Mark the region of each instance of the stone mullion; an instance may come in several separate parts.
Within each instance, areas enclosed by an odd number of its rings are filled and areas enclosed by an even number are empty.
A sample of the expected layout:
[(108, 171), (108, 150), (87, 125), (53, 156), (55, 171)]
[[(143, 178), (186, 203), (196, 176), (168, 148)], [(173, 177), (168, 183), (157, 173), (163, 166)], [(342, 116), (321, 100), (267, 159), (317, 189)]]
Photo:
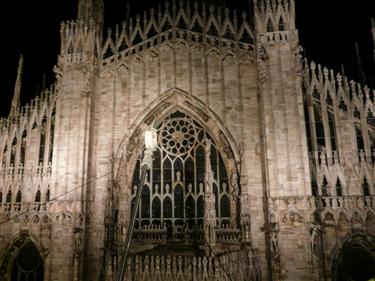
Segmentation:
[[(4, 152), (6, 146), (7, 148), (7, 141), (4, 146), (4, 147), (1, 147), (0, 159), (1, 167), (0, 166), (1, 170), (3, 167), (5, 170), (6, 166), (6, 153), (4, 153)], [(4, 163), (4, 168), (3, 166)]]
[(217, 215), (215, 214), (216, 210), (215, 201), (215, 196), (213, 192), (214, 175), (212, 173), (212, 169), (210, 160), (211, 146), (211, 141), (208, 139), (206, 139), (205, 150), (205, 157), (206, 161), (205, 166), (205, 188), (204, 197), (205, 201), (204, 212), (204, 218), (205, 240), (209, 243), (216, 243), (215, 231), (215, 227)]
[(194, 192), (194, 200), (195, 216), (195, 220), (197, 226), (198, 224), (198, 206), (199, 190), (198, 188), (199, 184), (197, 181), (198, 175), (197, 170), (196, 155), (196, 151), (197, 145), (193, 150), (194, 155), (193, 153), (194, 172), (194, 181), (193, 179), (194, 184), (193, 188)]
[(175, 198), (174, 194), (175, 184), (175, 162), (177, 159), (177, 157), (171, 161), (171, 178), (170, 193), (172, 204), (172, 224), (175, 224), (176, 219), (175, 214)]
[(371, 154), (370, 141), (368, 129), (368, 126), (366, 118), (366, 112), (361, 112), (361, 123), (362, 135), (364, 143), (364, 149), (365, 155), (371, 159)]
[(43, 163), (44, 161), (43, 167), (46, 167), (44, 168), (44, 172), (45, 174), (46, 170), (45, 168), (48, 167), (48, 162), (50, 146), (51, 136), (51, 131), (52, 115), (51, 115), (47, 117), (45, 141), (45, 146), (44, 159)]
[[(357, 147), (356, 128), (356, 118), (353, 117), (353, 109), (356, 107), (350, 101), (347, 105), (348, 116), (348, 120), (345, 120), (349, 130), (350, 130), (349, 136), (350, 138), (350, 146), (351, 150), (346, 152), (350, 155), (352, 155), (352, 159), (353, 163), (358, 163), (358, 157), (359, 155)], [(347, 89), (346, 94), (349, 95), (349, 89)]]
[(151, 168), (150, 166), (149, 171), (150, 177), (149, 175), (149, 180), (150, 196), (149, 194), (150, 200), (150, 213), (149, 217), (150, 225), (152, 224), (153, 216), (153, 195), (154, 191), (153, 176), (153, 161), (151, 161)]
[[(353, 133), (352, 128), (353, 130), (350, 117), (349, 109), (348, 108), (348, 112), (341, 111), (339, 108), (338, 117), (337, 121), (338, 120), (337, 124), (339, 124), (339, 132), (338, 136), (339, 135), (338, 139), (340, 139), (341, 146), (341, 150), (339, 155), (340, 159), (340, 163), (343, 164), (348, 160), (347, 155), (348, 157), (348, 153), (352, 154), (352, 138), (351, 134)], [(349, 133), (348, 135), (348, 131), (350, 131)]]
[[(19, 168), (22, 163), (24, 168), (25, 167), (26, 159), (26, 155), (27, 141), (28, 133), (27, 135), (27, 131), (24, 127), (20, 133), (21, 133), (20, 138), (20, 144), (18, 152), (19, 153), (18, 162), (17, 168)], [(23, 153), (24, 151), (23, 161), (21, 161), (21, 157), (22, 147), (24, 148)], [(25, 132), (26, 130), (26, 139), (24, 143), (23, 138), (23, 132)], [(1, 164), (1, 160), (0, 162)]]
[(317, 141), (316, 128), (315, 115), (314, 108), (314, 104), (312, 100), (312, 97), (308, 95), (308, 110), (309, 118), (310, 122), (309, 123), (311, 135), (312, 148), (314, 155), (313, 154), (316, 167), (319, 163), (318, 146)]
[(15, 149), (14, 172), (16, 174), (18, 170), (20, 155), (20, 149), (22, 138), (22, 134), (20, 139), (19, 132), (19, 128), (18, 128), (15, 134), (16, 139), (17, 137), (16, 149)]
[(342, 159), (343, 155), (343, 150), (342, 138), (339, 136), (341, 135), (340, 133), (342, 130), (342, 125), (340, 121), (340, 110), (338, 106), (339, 106), (339, 99), (335, 92), (331, 94), (331, 98), (333, 96), (334, 101), (333, 102), (332, 108), (333, 108), (334, 126), (335, 138), (336, 142), (336, 146), (337, 156), (340, 158), (338, 159)]
[(161, 165), (160, 171), (161, 175), (160, 182), (160, 197), (161, 205), (160, 203), (161, 213), (161, 225), (163, 225), (164, 221), (164, 184), (164, 152), (161, 148), (160, 150), (160, 157), (161, 161), (160, 165)]
[(331, 136), (330, 132), (328, 114), (327, 110), (326, 100), (323, 94), (320, 94), (320, 105), (324, 130), (325, 147), (328, 161), (328, 164), (331, 164), (332, 160), (332, 155), (331, 140)]

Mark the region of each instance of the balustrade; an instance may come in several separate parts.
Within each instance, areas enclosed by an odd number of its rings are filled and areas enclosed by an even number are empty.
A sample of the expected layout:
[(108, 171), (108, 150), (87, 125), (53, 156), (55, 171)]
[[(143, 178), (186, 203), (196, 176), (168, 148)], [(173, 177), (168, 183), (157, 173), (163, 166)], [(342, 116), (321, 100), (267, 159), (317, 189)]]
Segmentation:
[[(139, 241), (143, 241), (164, 243), (167, 240), (191, 242), (204, 242), (204, 230), (203, 226), (195, 226), (191, 228), (187, 227), (182, 227), (178, 228), (174, 227), (169, 228), (165, 225), (147, 225), (134, 230), (134, 238)], [(224, 243), (228, 243), (239, 242), (241, 237), (240, 234), (240, 230), (229, 225), (221, 225), (215, 228), (216, 238), (217, 236), (217, 242)]]
[(148, 256), (133, 256), (129, 258), (125, 278), (127, 280), (147, 280), (151, 277), (155, 280), (172, 281), (176, 280), (185, 281), (195, 281), (202, 280), (211, 281), (232, 280), (241, 281), (248, 280), (249, 276), (253, 275), (252, 265), (246, 262), (248, 260), (242, 256), (247, 253), (241, 252), (228, 253), (221, 256), (210, 257), (206, 256), (174, 256), (168, 255), (164, 256), (160, 255)]
[(374, 209), (375, 205), (375, 196), (364, 196), (358, 195), (356, 196), (310, 196), (292, 197), (278, 197), (270, 198), (269, 204), (274, 209), (280, 211), (292, 211), (303, 212), (307, 210), (312, 211), (315, 209), (330, 209), (335, 210), (346, 209), (350, 210), (355, 209), (361, 210)]
[(315, 204), (316, 208), (330, 208), (334, 209), (343, 208), (349, 209), (354, 208), (361, 208), (359, 209), (367, 208), (374, 208), (375, 202), (375, 196), (323, 196), (319, 197), (315, 197)]
[(221, 243), (230, 242), (236, 242), (240, 241), (240, 230), (235, 228), (233, 228), (229, 225), (222, 225), (215, 229), (217, 242), (223, 242)]
[(140, 229), (136, 229), (134, 232), (134, 238), (138, 240), (144, 240), (152, 242), (163, 242), (166, 240), (167, 236), (167, 229), (165, 225), (148, 225), (144, 226)]
[(21, 213), (36, 213), (34, 212), (42, 213), (47, 212), (48, 208), (48, 203), (43, 203), (35, 202), (37, 203), (23, 202), (17, 202), (11, 203), (8, 202), (0, 204), (0, 214), (8, 214), (13, 215)]

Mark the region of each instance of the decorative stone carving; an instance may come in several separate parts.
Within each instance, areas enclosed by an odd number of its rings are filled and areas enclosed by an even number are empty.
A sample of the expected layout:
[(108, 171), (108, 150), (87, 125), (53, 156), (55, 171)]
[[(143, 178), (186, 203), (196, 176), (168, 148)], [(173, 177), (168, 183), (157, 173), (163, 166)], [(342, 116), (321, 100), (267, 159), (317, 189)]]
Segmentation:
[(127, 158), (126, 156), (127, 161), (132, 157), (135, 152), (136, 154), (138, 150), (143, 143), (141, 139), (142, 138), (141, 133), (142, 135), (142, 132), (140, 128), (137, 128), (131, 136), (128, 143), (126, 151), (127, 151)]
[(83, 239), (82, 230), (79, 228), (75, 228), (74, 231), (74, 254), (79, 257), (80, 256), (81, 256), (83, 249)]
[(197, 138), (197, 129), (192, 119), (184, 117), (182, 118), (175, 118), (164, 121), (159, 133), (159, 140), (163, 149), (168, 153), (172, 155), (178, 155), (182, 156), (190, 152), (194, 148)]
[(238, 177), (237, 173), (232, 170), (231, 173), (230, 177), (231, 193), (233, 200), (238, 201), (239, 197), (239, 190), (238, 181)]
[(310, 248), (312, 255), (316, 257), (317, 258), (319, 258), (319, 231), (320, 231), (318, 227), (316, 226), (312, 226), (310, 229)]
[(233, 159), (233, 155), (229, 144), (223, 132), (221, 132), (220, 131), (218, 140), (223, 150), (223, 151), (228, 159)]
[(151, 125), (154, 119), (161, 115), (163, 111), (164, 111), (173, 104), (170, 102), (163, 102), (156, 108), (146, 117), (144, 122), (148, 125)]
[(205, 122), (208, 122), (210, 118), (209, 117), (203, 110), (198, 107), (194, 105), (189, 101), (184, 101), (184, 105), (185, 104), (190, 108), (194, 110)]

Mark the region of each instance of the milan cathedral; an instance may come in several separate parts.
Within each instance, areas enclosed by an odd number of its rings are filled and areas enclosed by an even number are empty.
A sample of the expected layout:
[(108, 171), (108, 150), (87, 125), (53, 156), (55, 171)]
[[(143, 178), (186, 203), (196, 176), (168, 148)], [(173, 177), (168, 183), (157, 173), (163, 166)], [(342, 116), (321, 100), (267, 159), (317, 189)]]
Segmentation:
[[(375, 275), (375, 122), (374, 91), (303, 56), (295, 23), (295, 0), (254, 0), (252, 12), (240, 14), (230, 10), (186, 0), (167, 3), (126, 21), (112, 32), (103, 33), (103, 0), (79, 0), (77, 20), (62, 22), (60, 31), (61, 47), (54, 70), (56, 82), (25, 106), (20, 105), (21, 78), (23, 61), (21, 56), (9, 117), (0, 119), (0, 279), (6, 281), (117, 280), (131, 216), (135, 212), (136, 220), (123, 280), (189, 281), (332, 280), (368, 280)], [(141, 185), (141, 163), (144, 151), (144, 134), (155, 120), (158, 143), (143, 185)], [(134, 208), (136, 191), (142, 187), (139, 209)], [(351, 268), (351, 262), (358, 258), (362, 267)]]

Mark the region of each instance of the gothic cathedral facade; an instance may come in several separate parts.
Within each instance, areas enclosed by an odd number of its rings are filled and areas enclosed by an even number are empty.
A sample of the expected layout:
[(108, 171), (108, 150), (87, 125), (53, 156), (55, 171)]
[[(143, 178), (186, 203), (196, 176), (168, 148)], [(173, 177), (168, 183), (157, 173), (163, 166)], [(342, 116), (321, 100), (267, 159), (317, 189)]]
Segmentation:
[[(374, 91), (302, 57), (295, 21), (295, 0), (254, 0), (252, 16), (198, 3), (173, 1), (126, 22), (107, 37), (103, 36), (103, 0), (79, 0), (77, 20), (61, 23), (61, 49), (55, 69), (56, 82), (26, 106), (20, 106), (22, 57), (9, 117), (0, 119), (0, 280), (26, 280), (65, 281), (72, 280), (117, 280), (131, 216), (135, 211), (135, 225), (130, 247), (130, 255), (125, 266), (124, 280), (205, 280), (209, 281), (310, 280), (349, 280), (348, 255), (361, 257), (361, 264), (370, 265), (355, 274), (370, 279), (374, 273), (375, 225), (375, 118)], [(142, 187), (140, 165), (144, 149), (143, 134), (154, 122), (159, 143)], [(134, 210), (136, 192), (141, 186), (142, 192), (138, 210)]]

